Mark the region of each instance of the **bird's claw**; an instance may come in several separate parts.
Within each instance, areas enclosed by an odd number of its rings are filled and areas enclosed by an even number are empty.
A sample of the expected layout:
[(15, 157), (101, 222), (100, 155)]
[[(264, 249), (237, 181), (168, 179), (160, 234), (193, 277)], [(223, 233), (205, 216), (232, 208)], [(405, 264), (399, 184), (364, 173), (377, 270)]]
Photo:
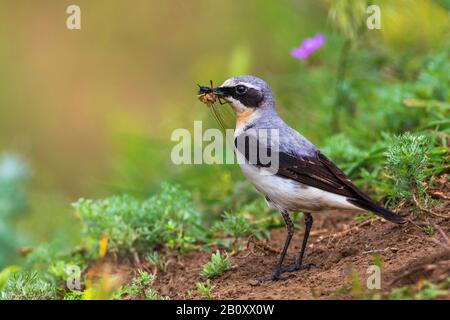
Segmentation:
[(281, 270), (282, 273), (287, 272), (291, 272), (301, 270), (308, 270), (312, 267), (315, 267), (315, 265), (311, 263), (305, 264), (300, 264), (297, 262), (294, 263), (286, 267), (282, 267)]

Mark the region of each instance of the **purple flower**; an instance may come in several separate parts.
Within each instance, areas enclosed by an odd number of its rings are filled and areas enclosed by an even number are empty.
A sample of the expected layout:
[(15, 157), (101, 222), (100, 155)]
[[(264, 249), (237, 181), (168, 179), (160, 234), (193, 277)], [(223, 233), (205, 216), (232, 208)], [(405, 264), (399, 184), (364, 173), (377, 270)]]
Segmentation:
[(299, 48), (296, 48), (292, 49), (291, 53), (292, 57), (296, 58), (297, 59), (306, 60), (312, 53), (318, 49), (323, 45), (325, 41), (325, 37), (321, 34), (319, 33), (314, 36), (314, 37), (305, 39)]

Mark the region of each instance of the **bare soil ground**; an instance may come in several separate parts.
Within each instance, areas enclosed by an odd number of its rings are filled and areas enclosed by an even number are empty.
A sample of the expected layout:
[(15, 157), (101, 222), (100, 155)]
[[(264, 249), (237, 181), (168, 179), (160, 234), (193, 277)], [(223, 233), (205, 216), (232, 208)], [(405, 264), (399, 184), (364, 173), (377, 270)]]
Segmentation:
[[(316, 264), (312, 269), (294, 272), (292, 277), (284, 281), (266, 282), (258, 285), (254, 279), (270, 274), (286, 236), (285, 229), (272, 230), (270, 242), (249, 241), (247, 248), (231, 258), (233, 268), (222, 276), (212, 280), (214, 299), (313, 299), (346, 298), (345, 294), (336, 296), (336, 291), (349, 283), (348, 273), (352, 270), (357, 273), (364, 285), (368, 276), (367, 271), (368, 266), (373, 264), (374, 255), (379, 255), (383, 262), (381, 291), (386, 292), (394, 288), (416, 283), (422, 278), (438, 281), (450, 276), (450, 248), (445, 249), (445, 238), (443, 234), (450, 234), (450, 215), (450, 188), (446, 177), (435, 195), (440, 198), (440, 203), (432, 209), (432, 213), (413, 214), (410, 208), (401, 208), (399, 213), (410, 218), (410, 222), (402, 227), (377, 218), (360, 222), (355, 221), (354, 216), (340, 212), (331, 212), (322, 216), (316, 216), (304, 262)], [(167, 273), (158, 272), (154, 287), (162, 294), (174, 299), (202, 299), (195, 289), (195, 283), (206, 280), (199, 275), (203, 265), (211, 258), (211, 252), (197, 251), (177, 257), (172, 257)], [(293, 263), (298, 253), (303, 235), (303, 228), (296, 232), (285, 260), (285, 264)], [(433, 235), (427, 234), (423, 228), (431, 225), (438, 231)], [(136, 271), (136, 267), (127, 269), (129, 279)], [(193, 292), (188, 296), (187, 291)], [(149, 266), (142, 266), (151, 270)]]

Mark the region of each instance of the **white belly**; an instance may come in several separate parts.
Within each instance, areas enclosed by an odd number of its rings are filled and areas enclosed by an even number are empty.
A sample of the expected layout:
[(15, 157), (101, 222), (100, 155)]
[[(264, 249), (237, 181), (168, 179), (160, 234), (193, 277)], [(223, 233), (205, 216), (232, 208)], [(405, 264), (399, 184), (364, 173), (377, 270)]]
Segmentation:
[(348, 202), (346, 197), (338, 195), (312, 187), (304, 185), (296, 181), (272, 175), (267, 175), (261, 174), (260, 169), (254, 166), (247, 164), (240, 164), (241, 168), (244, 174), (250, 182), (254, 185), (256, 189), (270, 199), (273, 205), (278, 209), (284, 209), (292, 211), (297, 211), (318, 212), (326, 210), (335, 209), (353, 210), (364, 211)]

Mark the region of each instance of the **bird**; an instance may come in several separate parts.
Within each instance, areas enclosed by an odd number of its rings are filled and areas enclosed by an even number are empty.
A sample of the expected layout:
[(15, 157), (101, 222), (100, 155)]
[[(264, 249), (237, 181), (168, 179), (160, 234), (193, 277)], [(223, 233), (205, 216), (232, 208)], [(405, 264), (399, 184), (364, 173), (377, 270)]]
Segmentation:
[[(310, 141), (285, 123), (277, 113), (273, 94), (268, 84), (258, 77), (248, 75), (232, 77), (216, 88), (201, 87), (199, 93), (215, 94), (215, 98), (225, 100), (232, 108), (236, 116), (236, 126), (234, 132), (234, 149), (243, 174), (264, 197), (269, 206), (279, 211), (284, 219), (287, 232), (286, 239), (272, 273), (257, 280), (261, 282), (287, 279), (293, 271), (309, 269), (315, 265), (304, 262), (305, 251), (313, 222), (313, 216), (333, 209), (344, 210), (348, 212), (369, 211), (391, 222), (398, 224), (406, 223), (405, 219), (378, 204), (365, 193), (356, 187), (349, 178)], [(290, 216), (294, 212), (304, 212), (305, 228), (300, 250), (294, 263), (288, 266), (283, 266), (284, 259), (294, 233), (294, 225)], [(264, 161), (261, 150), (268, 154), (271, 161)], [(275, 133), (272, 138), (267, 131)], [(257, 157), (252, 157), (256, 150)], [(272, 166), (272, 162), (277, 164)]]

